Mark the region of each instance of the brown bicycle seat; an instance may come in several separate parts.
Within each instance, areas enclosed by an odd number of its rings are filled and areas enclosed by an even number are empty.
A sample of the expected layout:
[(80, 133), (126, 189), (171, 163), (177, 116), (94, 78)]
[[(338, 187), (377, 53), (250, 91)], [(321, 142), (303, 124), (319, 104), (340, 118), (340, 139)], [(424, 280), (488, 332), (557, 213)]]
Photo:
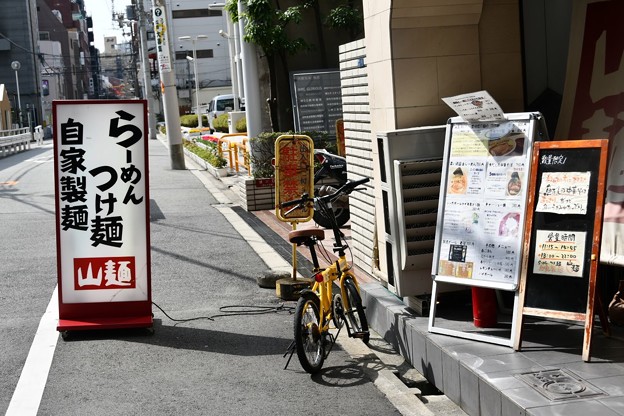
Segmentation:
[(294, 230), (289, 232), (288, 237), (291, 243), (299, 245), (304, 243), (313, 237), (317, 240), (323, 240), (325, 235), (324, 230), (317, 228), (308, 228), (306, 229)]

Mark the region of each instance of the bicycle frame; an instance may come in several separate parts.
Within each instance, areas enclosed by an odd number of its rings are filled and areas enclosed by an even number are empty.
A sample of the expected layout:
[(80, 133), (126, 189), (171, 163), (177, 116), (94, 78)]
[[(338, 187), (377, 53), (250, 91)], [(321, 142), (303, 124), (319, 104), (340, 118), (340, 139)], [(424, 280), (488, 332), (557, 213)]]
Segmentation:
[(339, 279), (339, 287), (342, 299), (347, 299), (347, 295), (344, 283), (345, 279), (351, 277), (359, 293), (359, 285), (350, 265), (346, 258), (345, 253), (340, 253), (342, 254), (338, 260), (323, 270), (314, 270), (314, 276), (322, 275), (322, 282), (316, 281), (311, 290), (316, 293), (320, 300), (320, 314), (321, 323), (320, 328), (321, 332), (328, 331), (332, 317), (332, 309), (331, 304), (333, 297), (333, 283)]

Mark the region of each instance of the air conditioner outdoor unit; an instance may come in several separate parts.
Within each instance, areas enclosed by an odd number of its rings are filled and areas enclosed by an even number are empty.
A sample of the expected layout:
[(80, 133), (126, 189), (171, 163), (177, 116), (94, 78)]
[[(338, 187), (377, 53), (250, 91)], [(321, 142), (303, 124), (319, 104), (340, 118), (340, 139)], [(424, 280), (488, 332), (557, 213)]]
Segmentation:
[(382, 199), (384, 209), (386, 256), (386, 266), (388, 278), (388, 289), (402, 297), (432, 293), (431, 264), (435, 234), (435, 227), (446, 130), (446, 126), (430, 126), (392, 131), (378, 135), (378, 142)]

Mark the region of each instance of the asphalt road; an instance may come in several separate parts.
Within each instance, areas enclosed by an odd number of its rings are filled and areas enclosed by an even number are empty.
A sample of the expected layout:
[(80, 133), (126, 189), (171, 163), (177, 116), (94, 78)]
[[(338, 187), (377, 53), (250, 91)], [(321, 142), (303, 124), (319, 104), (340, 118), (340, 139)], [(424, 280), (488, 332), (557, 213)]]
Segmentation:
[[(259, 288), (255, 278), (266, 269), (263, 261), (221, 213), (227, 207), (217, 200), (191, 172), (170, 170), (168, 150), (158, 141), (150, 141), (150, 176), (152, 268), (152, 300), (172, 318), (192, 321), (174, 321), (154, 305), (154, 334), (144, 330), (109, 330), (74, 332), (67, 341), (53, 333), (42, 349), (54, 354), (51, 364), (34, 361), (35, 375), (45, 387), (39, 394), (33, 381), (24, 386), (30, 407), (38, 408), (38, 415), (326, 415), (396, 415), (401, 414), (374, 384), (367, 367), (336, 345), (320, 374), (312, 377), (303, 372), (295, 356), (286, 370), (283, 355), (291, 341), (293, 331), (292, 302), (282, 303), (272, 290)], [(0, 411), (5, 412), (9, 407), (41, 320), (52, 297), (57, 283), (53, 161), (52, 144), (47, 140), (42, 147), (0, 159), (0, 228), (2, 237), (0, 269)]]

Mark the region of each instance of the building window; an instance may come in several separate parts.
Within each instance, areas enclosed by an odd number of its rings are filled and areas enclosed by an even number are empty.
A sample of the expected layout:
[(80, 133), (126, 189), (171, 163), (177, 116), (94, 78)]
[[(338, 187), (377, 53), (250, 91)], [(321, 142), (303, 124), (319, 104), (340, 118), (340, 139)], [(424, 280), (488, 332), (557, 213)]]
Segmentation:
[[(206, 49), (204, 50), (198, 50), (196, 51), (197, 57), (198, 59), (205, 58), (213, 58), (213, 50), (211, 49)], [(192, 51), (180, 51), (175, 53), (175, 59), (178, 60), (185, 60), (187, 56), (193, 57), (192, 56)]]
[(210, 17), (218, 16), (222, 16), (222, 10), (196, 9), (189, 9), (187, 10), (178, 10), (172, 11), (172, 15), (173, 19), (187, 18)]
[(40, 31), (39, 34), (39, 40), (41, 40), (45, 41), (50, 40), (50, 36), (49, 32), (45, 31)]

